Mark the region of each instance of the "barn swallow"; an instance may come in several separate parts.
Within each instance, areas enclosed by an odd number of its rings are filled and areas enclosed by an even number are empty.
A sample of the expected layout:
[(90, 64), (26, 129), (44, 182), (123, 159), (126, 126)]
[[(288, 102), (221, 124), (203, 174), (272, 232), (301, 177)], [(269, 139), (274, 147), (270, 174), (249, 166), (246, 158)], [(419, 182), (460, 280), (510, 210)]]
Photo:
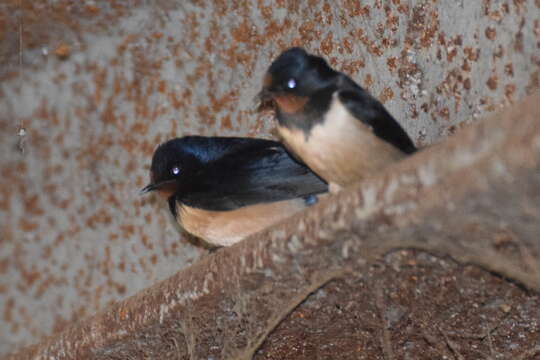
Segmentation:
[(327, 184), (305, 166), (292, 159), (283, 146), (278, 142), (270, 140), (232, 137), (217, 137), (188, 136), (167, 141), (159, 146), (154, 153), (150, 170), (151, 183), (143, 189), (142, 193), (157, 190), (168, 198), (169, 209), (180, 225), (188, 232), (215, 246), (229, 246), (252, 234), (257, 232), (294, 214), (316, 202), (317, 195), (327, 191)]
[(280, 138), (290, 152), (300, 159), (335, 189), (351, 184), (416, 151), (416, 147), (405, 131), (380, 102), (346, 75), (331, 68), (323, 58), (309, 54), (302, 48), (291, 48), (280, 54), (270, 66), (265, 76), (262, 89), (259, 96), (263, 108), (270, 103), (275, 109), (278, 122), (277, 130)]

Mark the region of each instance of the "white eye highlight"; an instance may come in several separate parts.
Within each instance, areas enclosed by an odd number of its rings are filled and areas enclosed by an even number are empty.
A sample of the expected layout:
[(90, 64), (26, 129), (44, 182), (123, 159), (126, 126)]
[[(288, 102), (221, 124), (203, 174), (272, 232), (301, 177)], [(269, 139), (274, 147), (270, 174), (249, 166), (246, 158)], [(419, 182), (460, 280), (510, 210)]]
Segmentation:
[(287, 85), (288, 88), (293, 89), (296, 87), (297, 83), (295, 79), (293, 78), (292, 78), (288, 80)]
[(178, 175), (180, 172), (180, 168), (178, 166), (174, 166), (171, 170), (172, 174), (174, 175)]

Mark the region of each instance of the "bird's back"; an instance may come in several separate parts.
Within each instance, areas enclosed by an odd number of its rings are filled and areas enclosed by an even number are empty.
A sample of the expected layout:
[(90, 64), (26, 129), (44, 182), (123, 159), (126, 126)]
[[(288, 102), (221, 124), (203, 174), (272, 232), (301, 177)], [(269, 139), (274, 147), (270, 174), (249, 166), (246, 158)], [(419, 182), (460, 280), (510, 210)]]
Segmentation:
[(277, 142), (269, 140), (249, 139), (253, 141), (243, 141), (241, 145), (237, 144), (237, 148), (214, 160), (207, 163), (193, 181), (192, 191), (180, 195), (178, 200), (187, 205), (208, 210), (223, 211), (236, 209), (247, 206), (305, 197), (327, 191), (327, 185), (308, 168), (294, 160), (287, 152), (282, 145)]

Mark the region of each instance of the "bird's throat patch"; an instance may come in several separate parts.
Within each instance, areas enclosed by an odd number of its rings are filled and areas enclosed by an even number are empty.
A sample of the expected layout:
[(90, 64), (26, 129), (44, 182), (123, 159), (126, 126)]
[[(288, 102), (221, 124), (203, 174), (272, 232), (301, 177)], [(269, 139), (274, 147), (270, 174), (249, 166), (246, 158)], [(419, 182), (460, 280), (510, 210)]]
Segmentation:
[(278, 106), (281, 111), (291, 114), (296, 113), (302, 111), (309, 99), (308, 97), (304, 97), (291, 95), (279, 95), (274, 97), (274, 100)]
[(177, 192), (178, 188), (177, 184), (173, 183), (167, 183), (159, 188), (157, 191), (160, 195), (167, 198), (173, 195)]

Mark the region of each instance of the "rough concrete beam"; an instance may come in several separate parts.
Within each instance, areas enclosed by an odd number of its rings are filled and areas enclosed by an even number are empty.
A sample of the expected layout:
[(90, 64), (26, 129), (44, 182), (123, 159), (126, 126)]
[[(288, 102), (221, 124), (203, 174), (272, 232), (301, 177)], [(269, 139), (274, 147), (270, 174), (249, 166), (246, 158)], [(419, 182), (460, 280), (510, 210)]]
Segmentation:
[[(29, 359), (74, 359), (191, 358), (250, 359), (265, 338), (288, 313), (312, 292), (330, 280), (350, 272), (361, 272), (374, 260), (393, 249), (409, 247), (427, 250), (450, 256), (458, 261), (476, 264), (518, 282), (531, 289), (540, 290), (540, 128), (540, 94), (536, 93), (518, 105), (461, 132), (444, 143), (434, 146), (372, 178), (322, 202), (299, 216), (230, 248), (223, 249), (164, 281), (80, 323), (72, 325), (59, 334), (7, 358), (12, 360)], [(499, 235), (504, 233), (510, 246), (501, 247)]]

